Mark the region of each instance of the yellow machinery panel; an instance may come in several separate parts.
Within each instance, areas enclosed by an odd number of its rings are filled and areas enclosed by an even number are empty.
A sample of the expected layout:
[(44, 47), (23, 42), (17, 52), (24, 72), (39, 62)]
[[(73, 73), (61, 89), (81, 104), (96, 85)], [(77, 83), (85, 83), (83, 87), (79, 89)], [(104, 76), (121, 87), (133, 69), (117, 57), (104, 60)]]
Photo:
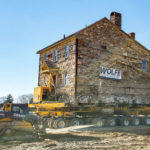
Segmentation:
[(54, 100), (50, 100), (50, 98), (53, 94), (52, 93), (53, 91), (55, 96), (55, 89), (56, 91), (55, 83), (54, 82), (52, 73), (50, 73), (49, 76), (49, 80), (46, 87), (41, 86), (34, 88), (34, 90), (33, 103), (41, 103), (43, 101), (52, 101)]
[(12, 103), (7, 103), (3, 105), (3, 111), (7, 112), (11, 112), (12, 110)]
[(52, 103), (38, 104), (28, 104), (28, 108), (43, 108), (48, 110), (51, 109), (60, 108), (65, 107), (65, 103), (60, 103), (54, 102), (56, 103)]
[(56, 117), (61, 116), (71, 116), (74, 114), (71, 112), (66, 112), (58, 110), (57, 109), (65, 108), (66, 106), (66, 104), (64, 103), (58, 103), (54, 102), (53, 104), (53, 102), (51, 103), (35, 104), (28, 104), (28, 108), (31, 109), (29, 110), (36, 113), (40, 116), (56, 116), (54, 117), (58, 116)]
[(44, 91), (48, 91), (48, 94), (50, 89), (49, 87), (37, 87), (35, 88), (34, 89), (34, 94), (33, 99), (33, 103), (40, 103), (43, 99), (44, 93), (45, 95)]
[(42, 97), (41, 92), (42, 87), (37, 87), (35, 88), (34, 89), (34, 94), (33, 99), (33, 103), (40, 103), (41, 99), (41, 95)]

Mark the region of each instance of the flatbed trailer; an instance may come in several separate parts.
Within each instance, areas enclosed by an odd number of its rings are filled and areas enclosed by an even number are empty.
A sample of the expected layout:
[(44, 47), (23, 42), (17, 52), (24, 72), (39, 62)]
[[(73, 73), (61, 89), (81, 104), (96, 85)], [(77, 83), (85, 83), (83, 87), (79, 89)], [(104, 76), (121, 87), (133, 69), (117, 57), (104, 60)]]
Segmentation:
[(37, 115), (43, 118), (42, 123), (40, 120), (39, 125), (42, 127), (55, 128), (55, 129), (59, 128), (63, 128), (68, 126), (72, 126), (86, 124), (93, 124), (99, 127), (108, 126), (114, 126), (118, 125), (125, 126), (134, 125), (136, 126), (142, 124), (146, 125), (150, 125), (150, 107), (142, 106), (134, 107), (136, 106), (116, 106), (96, 106), (92, 105), (82, 106), (72, 106), (64, 103), (52, 102), (51, 103), (35, 104), (30, 104), (28, 105), (29, 109)]

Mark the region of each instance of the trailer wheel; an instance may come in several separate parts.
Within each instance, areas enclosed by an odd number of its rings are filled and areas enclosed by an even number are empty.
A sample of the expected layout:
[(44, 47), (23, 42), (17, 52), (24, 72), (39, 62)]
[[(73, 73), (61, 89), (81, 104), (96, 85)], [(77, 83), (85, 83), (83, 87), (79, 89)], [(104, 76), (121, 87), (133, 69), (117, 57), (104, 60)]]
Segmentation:
[(71, 126), (78, 126), (83, 124), (83, 121), (81, 119), (77, 118), (73, 118), (72, 120), (71, 118), (70, 125)]
[(140, 119), (136, 117), (132, 117), (134, 118), (131, 118), (131, 124), (135, 126), (141, 125), (140, 124)]
[(44, 132), (45, 128), (45, 120), (43, 119), (44, 120), (40, 119), (42, 120), (38, 120), (38, 127), (39, 131), (42, 131), (43, 130)]
[(0, 137), (3, 137), (1, 138), (6, 137), (7, 137), (7, 138), (15, 135), (16, 131), (17, 130), (7, 127), (2, 129), (0, 134), (1, 136)]
[(126, 127), (130, 125), (130, 119), (127, 117), (123, 117), (119, 120), (119, 124), (122, 126), (126, 126)]
[(32, 123), (33, 130), (36, 131), (39, 129), (38, 123), (35, 121)]
[(59, 118), (55, 120), (54, 119), (53, 126), (55, 129), (62, 128), (66, 127), (66, 123), (64, 119), (63, 118)]
[(44, 121), (40, 120), (38, 122), (38, 128), (41, 129), (43, 128), (43, 122)]
[(107, 125), (111, 127), (117, 126), (116, 125), (116, 119), (114, 118), (108, 118), (107, 121)]
[(12, 131), (13, 130), (9, 128), (7, 129), (6, 129), (5, 133), (6, 135), (10, 135)]
[(150, 117), (145, 117), (144, 122), (145, 125), (150, 125)]
[(48, 120), (47, 118), (47, 124), (48, 128), (53, 128), (53, 124), (54, 120), (53, 118), (49, 118)]
[(93, 120), (93, 124), (94, 124), (98, 127), (103, 127), (105, 123), (105, 120), (102, 118), (96, 118)]

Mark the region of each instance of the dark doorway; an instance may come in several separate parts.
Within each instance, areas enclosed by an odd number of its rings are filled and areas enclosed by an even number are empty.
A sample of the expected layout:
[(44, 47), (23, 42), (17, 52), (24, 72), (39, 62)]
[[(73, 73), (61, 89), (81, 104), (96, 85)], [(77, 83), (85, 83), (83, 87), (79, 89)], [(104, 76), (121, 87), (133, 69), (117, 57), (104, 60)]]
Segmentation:
[(53, 80), (55, 86), (56, 84), (56, 75), (53, 75)]

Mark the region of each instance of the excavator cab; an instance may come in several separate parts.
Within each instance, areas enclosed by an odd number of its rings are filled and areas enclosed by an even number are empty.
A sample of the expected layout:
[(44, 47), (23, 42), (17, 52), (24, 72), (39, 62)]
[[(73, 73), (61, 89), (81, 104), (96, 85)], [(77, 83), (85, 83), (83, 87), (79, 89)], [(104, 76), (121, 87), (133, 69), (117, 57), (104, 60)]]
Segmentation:
[(21, 119), (25, 117), (25, 116), (28, 112), (28, 105), (26, 104), (17, 104), (9, 103), (5, 103), (1, 105), (2, 107), (0, 108), (2, 108), (0, 112), (0, 124), (1, 122), (5, 122)]
[(3, 111), (6, 112), (11, 112), (12, 110), (12, 103), (5, 103), (2, 108)]
[(27, 104), (16, 104), (8, 103), (4, 103), (2, 106), (2, 111), (0, 112), (9, 113), (13, 113), (24, 114), (28, 112), (28, 109)]

